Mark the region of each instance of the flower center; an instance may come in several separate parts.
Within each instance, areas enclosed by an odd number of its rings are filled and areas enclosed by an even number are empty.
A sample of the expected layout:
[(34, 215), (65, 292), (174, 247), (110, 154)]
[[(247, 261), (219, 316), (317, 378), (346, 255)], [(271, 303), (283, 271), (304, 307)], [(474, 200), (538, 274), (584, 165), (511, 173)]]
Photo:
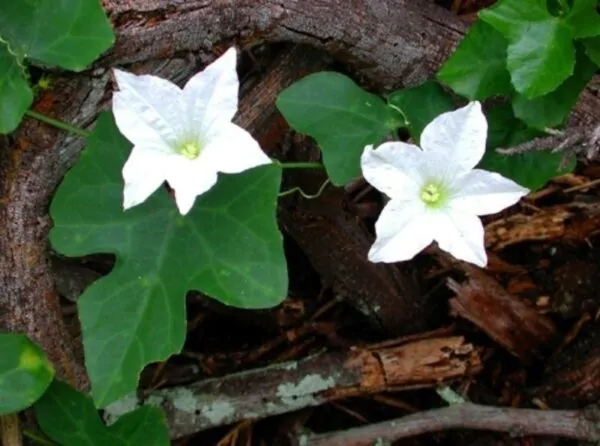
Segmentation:
[(444, 188), (440, 184), (434, 183), (428, 183), (421, 189), (420, 196), (421, 200), (429, 207), (437, 207), (441, 206), (445, 202), (446, 194)]
[(200, 145), (196, 142), (186, 142), (179, 146), (178, 150), (176, 151), (187, 159), (191, 160), (196, 159), (200, 155), (201, 149)]

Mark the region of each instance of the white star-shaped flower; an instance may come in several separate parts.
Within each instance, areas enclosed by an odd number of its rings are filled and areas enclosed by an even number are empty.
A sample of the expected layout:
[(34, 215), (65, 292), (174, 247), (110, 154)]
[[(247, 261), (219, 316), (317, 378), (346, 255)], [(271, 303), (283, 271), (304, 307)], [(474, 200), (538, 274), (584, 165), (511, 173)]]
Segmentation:
[(479, 102), (472, 102), (465, 107), (442, 114), (429, 123), (421, 135), (421, 147), (401, 142), (387, 142), (375, 149), (371, 146), (367, 146), (361, 158), (361, 165), (364, 177), (371, 184), (390, 198), (376, 223), (376, 240), (369, 253), (369, 259), (374, 262), (397, 262), (411, 259), (435, 240), (441, 249), (457, 258), (483, 267), (488, 263), (484, 243), (484, 228), (478, 216), (493, 214), (516, 203), (529, 190), (498, 174), (474, 168), (484, 155), (487, 135), (487, 123)]
[(217, 173), (238, 173), (257, 166), (272, 163), (256, 141), (248, 132), (231, 122), (238, 108), (239, 81), (236, 70), (237, 51), (232, 47), (215, 61), (190, 79), (183, 89), (167, 80), (151, 75), (136, 75), (118, 70), (113, 71), (119, 88), (113, 97), (113, 111), (118, 129), (134, 146), (122, 172), (125, 183), (123, 206), (125, 210), (141, 203), (166, 181), (175, 192), (176, 203), (182, 215), (188, 214), (196, 198), (207, 191), (217, 182)]

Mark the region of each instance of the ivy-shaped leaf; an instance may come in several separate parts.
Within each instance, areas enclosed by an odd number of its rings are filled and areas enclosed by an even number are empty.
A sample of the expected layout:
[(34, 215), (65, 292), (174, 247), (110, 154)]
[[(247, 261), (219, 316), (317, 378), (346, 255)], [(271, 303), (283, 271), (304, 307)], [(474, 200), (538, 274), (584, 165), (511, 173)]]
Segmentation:
[(20, 411), (32, 405), (46, 390), (54, 378), (54, 369), (42, 349), (28, 339), (25, 335), (9, 333), (11, 334), (0, 334), (0, 415)]
[(442, 113), (455, 109), (455, 104), (450, 94), (445, 91), (439, 84), (433, 81), (427, 81), (422, 84), (415, 87), (399, 90), (390, 94), (388, 98), (388, 102), (391, 106), (401, 110), (404, 115), (407, 119), (408, 128), (414, 141), (418, 144), (422, 132), (427, 125), (436, 117)]
[(78, 163), (65, 177), (52, 202), (50, 212), (55, 224), (50, 236), (53, 247), (67, 256), (80, 256), (93, 253), (116, 253), (116, 265), (109, 275), (97, 281), (84, 292), (78, 301), (87, 368), (92, 384), (92, 394), (97, 405), (101, 407), (133, 391), (136, 387), (138, 374), (146, 364), (162, 360), (181, 350), (185, 335), (185, 295), (188, 290), (198, 290), (228, 305), (246, 308), (263, 308), (275, 306), (285, 298), (287, 290), (287, 273), (282, 241), (276, 220), (276, 205), (282, 169), (275, 164), (259, 167), (237, 175), (221, 175), (217, 185), (198, 199), (190, 214), (181, 217), (166, 190), (159, 190), (144, 203), (126, 212), (122, 210), (123, 183), (120, 172), (130, 150), (130, 144), (120, 135), (111, 115), (104, 114), (100, 118)]
[(26, 59), (39, 64), (55, 66), (74, 71), (81, 71), (91, 64), (101, 54), (112, 46), (115, 38), (110, 24), (98, 0), (20, 0), (2, 2), (0, 17), (0, 134), (14, 131), (33, 100), (33, 93), (23, 72), (22, 63)]
[(98, 446), (102, 445), (119, 446), (166, 446), (170, 444), (165, 418), (161, 410), (155, 407), (146, 406), (122, 416), (112, 425), (108, 427), (104, 425), (91, 399), (80, 393), (61, 381), (56, 380), (52, 384), (45, 395), (35, 404), (34, 409), (38, 423), (46, 435), (53, 440), (63, 446)]
[(292, 128), (315, 139), (322, 150), (324, 165), (333, 184), (343, 185), (360, 175), (360, 157), (366, 145), (379, 143), (390, 131), (399, 127), (403, 123), (381, 98), (363, 90), (351, 79), (339, 73), (333, 72), (320, 72), (305, 77), (281, 92), (276, 102), (277, 107)]
[(471, 100), (483, 100), (489, 97), (497, 95), (510, 94), (513, 90), (510, 79), (510, 75), (507, 69), (507, 49), (508, 43), (504, 36), (488, 24), (480, 20), (473, 24), (456, 49), (437, 74), (439, 80), (450, 87), (457, 93)]
[(574, 0), (570, 11), (565, 18), (565, 22), (570, 26), (574, 38), (577, 39), (598, 36), (600, 35), (600, 15), (597, 10), (598, 4), (598, 0)]
[(594, 75), (597, 67), (593, 61), (585, 54), (585, 50), (578, 43), (577, 57), (577, 61), (574, 74), (570, 77), (554, 91), (546, 95), (532, 99), (527, 99), (521, 95), (515, 94), (512, 99), (515, 116), (534, 128), (543, 129), (549, 127), (554, 127), (564, 123), (572, 109), (576, 104), (581, 93)]
[(22, 117), (32, 104), (33, 98), (33, 93), (28, 83), (23, 76), (21, 68), (17, 60), (9, 51), (7, 46), (0, 41), (0, 134), (11, 132), (17, 127)]
[(529, 99), (544, 95), (554, 90), (573, 73), (575, 58), (575, 51), (572, 40), (571, 28), (561, 19), (550, 14), (543, 2), (536, 0), (501, 0), (490, 8), (480, 11), (479, 17), (498, 30), (509, 42), (507, 64), (508, 69), (511, 74), (511, 81), (516, 90), (524, 96)]
[(502, 104), (491, 109), (487, 112), (488, 130), (487, 151), (478, 167), (496, 172), (532, 190), (536, 190), (542, 187), (552, 178), (573, 171), (575, 164), (575, 158), (571, 159), (567, 166), (561, 169), (561, 163), (563, 159), (563, 154), (546, 151), (534, 151), (516, 155), (501, 155), (495, 149), (499, 147), (511, 147), (542, 135), (539, 131), (529, 128), (521, 121), (514, 117), (510, 104)]

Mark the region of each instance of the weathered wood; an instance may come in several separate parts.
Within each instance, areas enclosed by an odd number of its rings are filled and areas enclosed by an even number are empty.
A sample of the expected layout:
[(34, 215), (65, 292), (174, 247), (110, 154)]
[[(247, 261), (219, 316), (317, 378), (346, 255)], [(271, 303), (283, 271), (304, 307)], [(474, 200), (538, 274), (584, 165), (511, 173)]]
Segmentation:
[(468, 282), (460, 284), (449, 278), (449, 288), (457, 294), (450, 301), (450, 306), (453, 313), (472, 322), (480, 329), (512, 354), (527, 363), (535, 358), (539, 358), (542, 350), (555, 337), (556, 329), (551, 319), (542, 314), (519, 298), (509, 293), (493, 278), (477, 268), (463, 264), (464, 269), (469, 276)]
[(585, 411), (545, 411), (541, 410), (493, 407), (469, 403), (466, 403), (409, 415), (402, 418), (341, 431), (322, 434), (308, 435), (303, 434), (294, 439), (291, 446), (370, 446), (374, 444), (385, 444), (423, 434), (452, 429), (472, 429), (490, 431), (507, 432), (513, 437), (534, 437), (567, 438), (593, 442), (600, 440), (600, 436), (597, 426), (600, 419), (600, 412), (597, 406), (591, 406)]
[(567, 243), (571, 242), (579, 243), (596, 233), (600, 224), (600, 206), (596, 203), (574, 202), (548, 207), (534, 213), (520, 212), (507, 217), (498, 219), (485, 226), (485, 244), (488, 249), (495, 250), (500, 250), (512, 245), (528, 241), (540, 241), (559, 240)]
[(309, 407), (317, 406), (341, 398), (371, 394), (384, 391), (432, 387), (446, 381), (471, 375), (480, 371), (481, 365), (478, 351), (459, 336), (452, 336), (419, 340), (370, 348), (359, 348), (341, 353), (322, 353), (299, 361), (289, 362), (206, 380), (184, 386), (148, 392), (138, 397), (132, 396), (106, 408), (106, 412), (112, 420), (133, 406), (143, 404), (159, 405), (165, 411), (172, 438), (177, 438), (210, 428), (236, 422), (245, 419), (259, 419)]

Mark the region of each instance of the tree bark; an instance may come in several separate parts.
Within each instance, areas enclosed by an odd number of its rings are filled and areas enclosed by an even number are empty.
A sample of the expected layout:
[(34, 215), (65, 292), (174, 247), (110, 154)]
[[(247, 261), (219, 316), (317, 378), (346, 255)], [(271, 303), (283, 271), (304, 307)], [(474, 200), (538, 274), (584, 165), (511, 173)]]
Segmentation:
[[(225, 46), (234, 41), (245, 47), (264, 42), (290, 42), (307, 44), (325, 51), (380, 88), (386, 89), (414, 85), (431, 78), (466, 33), (467, 26), (454, 15), (428, 0), (262, 0), (190, 1), (183, 3), (178, 0), (102, 0), (117, 28), (119, 37), (114, 49), (98, 64), (102, 66), (168, 58), (181, 52), (210, 51), (217, 45)], [(587, 91), (574, 114), (574, 121), (590, 125), (598, 122), (600, 99), (593, 91)]]
[(283, 0), (188, 1), (184, 4), (176, 0), (136, 0), (125, 2), (118, 0), (105, 0), (104, 4), (118, 28), (119, 38), (114, 48), (99, 65), (128, 63), (170, 57), (180, 52), (193, 51), (210, 51), (217, 45), (227, 45), (234, 41), (246, 47), (265, 41), (302, 43), (324, 50), (338, 60), (344, 62), (382, 88), (388, 88), (419, 83), (429, 78), (445, 59), (463, 35), (466, 27), (457, 18), (426, 0)]

